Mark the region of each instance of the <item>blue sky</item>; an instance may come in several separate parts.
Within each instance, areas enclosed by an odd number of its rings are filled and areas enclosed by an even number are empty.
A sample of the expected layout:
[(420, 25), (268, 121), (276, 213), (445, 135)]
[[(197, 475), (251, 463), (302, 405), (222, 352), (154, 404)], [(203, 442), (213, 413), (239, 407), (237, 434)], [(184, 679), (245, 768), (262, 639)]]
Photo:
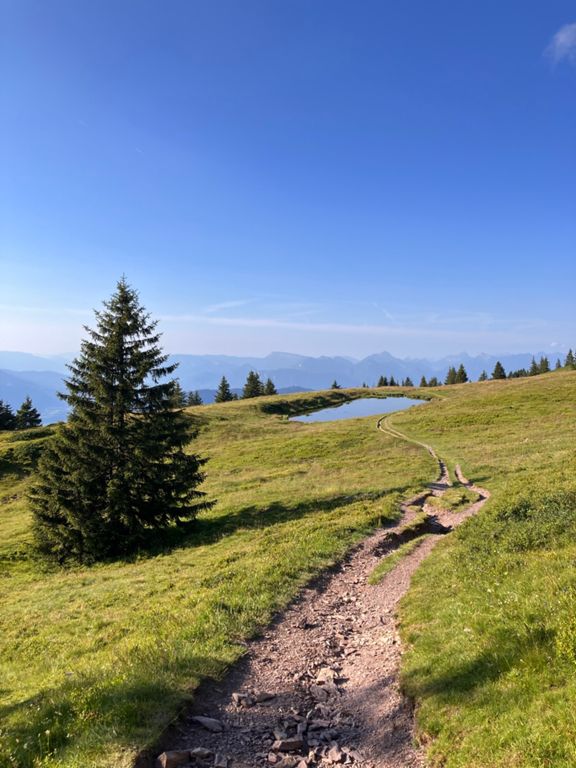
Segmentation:
[(576, 345), (576, 4), (552, 0), (389, 2), (385, 0), (98, 0), (1, 0), (0, 348), (49, 354), (76, 351), (86, 323), (124, 272), (160, 325), (168, 352), (262, 354), (273, 350), (360, 356), (383, 350), (406, 356), (440, 356), (446, 353), (563, 350)]

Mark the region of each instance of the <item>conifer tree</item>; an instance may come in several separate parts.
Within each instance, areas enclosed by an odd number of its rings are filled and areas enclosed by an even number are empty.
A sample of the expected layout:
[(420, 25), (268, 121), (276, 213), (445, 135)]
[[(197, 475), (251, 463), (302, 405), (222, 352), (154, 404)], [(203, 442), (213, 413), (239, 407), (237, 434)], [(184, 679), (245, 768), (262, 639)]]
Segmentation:
[(261, 381), (258, 373), (254, 371), (250, 371), (247, 376), (247, 378), (242, 391), (242, 398), (246, 399), (258, 397), (264, 394), (264, 386)]
[(480, 375), (478, 381), (481, 382), (486, 381), (488, 378), (487, 372), (484, 370), (483, 370)]
[(265, 383), (264, 386), (264, 394), (267, 395), (274, 395), (278, 394), (275, 386), (271, 378), (268, 378)]
[(334, 380), (330, 388), (333, 389), (341, 389), (341, 388), (337, 381), (335, 380)]
[(439, 382), (436, 376), (434, 376), (429, 380), (428, 385), (430, 387), (435, 387), (440, 386)]
[(187, 396), (186, 401), (187, 406), (196, 406), (204, 404), (202, 398), (197, 390), (189, 392)]
[(419, 386), (422, 387), (427, 387), (428, 385), (428, 383), (426, 377), (423, 375), (422, 375)]
[(448, 370), (444, 383), (447, 385), (451, 385), (456, 383), (456, 381), (457, 373), (455, 368), (451, 366)]
[(564, 365), (568, 368), (574, 368), (576, 365), (576, 358), (572, 350), (573, 349), (569, 349), (568, 353), (567, 353)]
[(27, 429), (40, 426), (42, 422), (40, 414), (34, 406), (33, 406), (31, 398), (27, 396), (18, 410), (15, 415), (15, 429), (20, 430)]
[(548, 357), (544, 356), (543, 355), (540, 359), (539, 364), (539, 372), (542, 374), (550, 372), (550, 366)]
[(378, 380), (377, 387), (383, 387), (388, 386), (388, 378), (381, 375)]
[(497, 380), (506, 378), (506, 373), (504, 368), (500, 361), (497, 361), (494, 368), (492, 375), (492, 379)]
[(563, 367), (562, 366), (561, 362), (559, 358), (558, 357), (555, 364), (555, 370), (559, 370)]
[(11, 430), (15, 429), (16, 423), (15, 415), (11, 406), (7, 403), (0, 399), (0, 430)]
[(533, 356), (528, 374), (531, 376), (539, 375), (540, 371), (540, 367), (538, 363), (536, 361), (534, 357)]
[(179, 381), (177, 379), (173, 381), (172, 390), (172, 407), (177, 409), (186, 407), (187, 401), (187, 397)]
[(233, 394), (230, 387), (229, 383), (225, 376), (222, 376), (215, 397), (215, 402), (218, 403), (227, 402), (236, 399)]
[(456, 373), (456, 383), (465, 383), (468, 381), (468, 377), (467, 373), (463, 364), (460, 364), (460, 365)]
[(397, 386), (397, 382), (395, 380), (393, 376), (391, 376), (390, 379), (389, 386), (394, 387), (392, 386)]
[(89, 337), (82, 342), (80, 354), (69, 367), (70, 376), (66, 383), (67, 393), (60, 396), (72, 407), (67, 423), (60, 428), (43, 453), (31, 495), (36, 540), (40, 550), (60, 562), (70, 559), (87, 562), (131, 552), (147, 540), (149, 532), (192, 520), (200, 508), (207, 506), (198, 487), (204, 477), (200, 467), (205, 461), (184, 451), (190, 439), (190, 423), (185, 414), (173, 408), (173, 380), (164, 381), (176, 368), (161, 351), (156, 326), (139, 302), (137, 292), (122, 278), (111, 298), (96, 315), (96, 329), (85, 328)]
[(413, 387), (413, 383), (410, 377), (407, 377), (403, 380), (402, 385), (402, 386), (407, 387)]

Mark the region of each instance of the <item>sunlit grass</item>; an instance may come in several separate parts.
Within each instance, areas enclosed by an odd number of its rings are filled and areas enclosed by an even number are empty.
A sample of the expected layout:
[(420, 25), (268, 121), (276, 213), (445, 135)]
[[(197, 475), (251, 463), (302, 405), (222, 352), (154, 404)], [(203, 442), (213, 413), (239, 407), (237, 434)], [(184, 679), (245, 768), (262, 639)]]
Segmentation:
[[(320, 424), (299, 424), (259, 410), (266, 400), (193, 408), (190, 412), (200, 431), (192, 449), (208, 457), (206, 491), (217, 503), (177, 545), (158, 542), (157, 551), (124, 561), (85, 568), (60, 569), (37, 562), (31, 548), (30, 518), (25, 498), (28, 480), (13, 473), (0, 477), (0, 692), (0, 766), (129, 766), (137, 749), (151, 742), (178, 711), (203, 676), (219, 676), (245, 651), (241, 641), (253, 635), (314, 575), (343, 555), (346, 550), (374, 527), (397, 515), (400, 496), (411, 492), (434, 474), (433, 460), (416, 447), (403, 446), (375, 429), (375, 418)], [(0, 455), (5, 450), (6, 435), (0, 437)]]
[(576, 544), (575, 446), (576, 442), (576, 374), (561, 372), (533, 378), (445, 388), (447, 399), (437, 406), (394, 416), (394, 426), (433, 444), (452, 466), (459, 461), (468, 477), (491, 490), (494, 495), (480, 515), (439, 545), (414, 576), (412, 588), (400, 607), (403, 636), (410, 649), (404, 658), (403, 683), (408, 693), (416, 699), (419, 728), (429, 749), (430, 764), (454, 768), (567, 768), (576, 764)]

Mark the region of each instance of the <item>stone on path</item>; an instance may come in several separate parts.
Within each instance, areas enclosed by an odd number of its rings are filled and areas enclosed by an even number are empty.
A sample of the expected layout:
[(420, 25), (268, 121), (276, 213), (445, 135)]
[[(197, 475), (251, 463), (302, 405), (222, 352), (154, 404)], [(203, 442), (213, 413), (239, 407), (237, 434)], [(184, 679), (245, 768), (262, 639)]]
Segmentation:
[(284, 739), (275, 741), (272, 746), (272, 750), (283, 752), (297, 751), (303, 747), (303, 739), (299, 736), (295, 736)]
[(190, 750), (190, 756), (194, 759), (205, 759), (209, 758), (213, 755), (213, 751), (207, 748), (203, 747), (197, 747)]
[(177, 768), (178, 766), (187, 765), (190, 760), (190, 750), (174, 750), (161, 753), (158, 757), (156, 761), (157, 768)]
[(219, 733), (223, 731), (223, 726), (222, 722), (214, 718), (207, 717), (203, 716), (196, 716), (192, 718), (192, 720), (208, 730), (215, 733)]

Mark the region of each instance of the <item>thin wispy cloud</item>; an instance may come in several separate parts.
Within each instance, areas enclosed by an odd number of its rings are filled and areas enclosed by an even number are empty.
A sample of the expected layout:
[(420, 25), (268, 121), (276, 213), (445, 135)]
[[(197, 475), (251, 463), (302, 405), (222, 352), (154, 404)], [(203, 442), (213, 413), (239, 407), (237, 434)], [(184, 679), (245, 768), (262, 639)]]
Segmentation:
[(251, 302), (248, 300), (231, 300), (210, 305), (204, 308), (204, 312), (208, 314), (218, 313), (222, 311), (241, 307), (245, 306)]
[(565, 60), (576, 66), (576, 22), (565, 25), (555, 34), (547, 48), (546, 53), (553, 63), (557, 64)]
[(169, 323), (191, 323), (225, 327), (295, 331), (308, 333), (333, 334), (340, 334), (356, 336), (383, 336), (401, 338), (447, 338), (467, 340), (471, 331), (458, 327), (450, 328), (442, 326), (437, 328), (430, 324), (406, 325), (358, 323), (324, 322), (305, 322), (267, 317), (233, 317), (184, 314), (182, 315), (163, 315), (161, 321)]

